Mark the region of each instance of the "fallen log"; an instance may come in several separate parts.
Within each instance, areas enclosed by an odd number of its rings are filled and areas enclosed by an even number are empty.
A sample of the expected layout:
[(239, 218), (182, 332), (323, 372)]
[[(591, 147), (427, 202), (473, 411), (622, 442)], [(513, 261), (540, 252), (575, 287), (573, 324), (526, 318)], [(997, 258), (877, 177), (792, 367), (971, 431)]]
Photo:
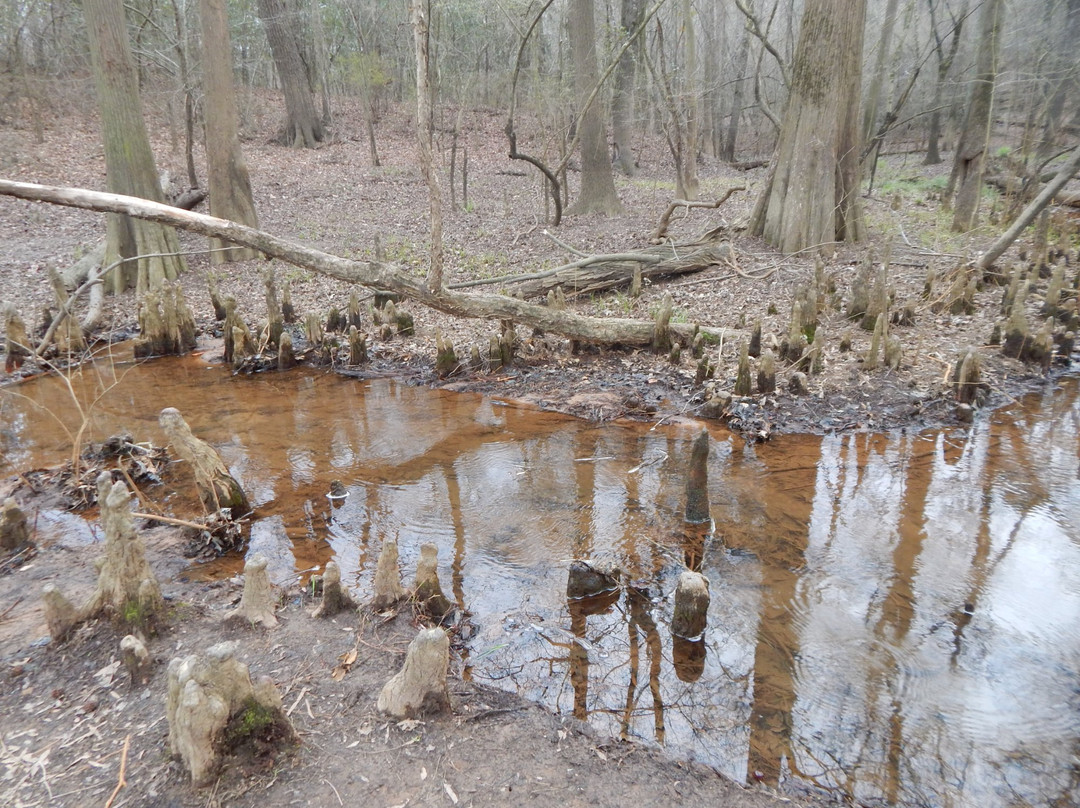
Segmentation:
[[(408, 275), (395, 265), (383, 262), (351, 260), (298, 244), (257, 229), (207, 215), (180, 209), (138, 198), (73, 188), (40, 185), (0, 179), (0, 195), (102, 212), (117, 213), (160, 223), (256, 249), (270, 257), (331, 277), (409, 298), (444, 313), (467, 318), (510, 320), (581, 342), (640, 346), (652, 344), (655, 325), (653, 321), (592, 317), (534, 304), (508, 296), (460, 293), (446, 288), (427, 290), (421, 278)], [(736, 331), (673, 322), (669, 329), (687, 343), (697, 331), (718, 338), (740, 336)]]
[(525, 300), (546, 296), (549, 291), (560, 288), (567, 299), (597, 292), (631, 285), (639, 272), (642, 279), (651, 279), (697, 272), (713, 266), (732, 262), (736, 256), (730, 244), (711, 241), (703, 241), (695, 244), (659, 245), (636, 252), (587, 256), (579, 260), (554, 269), (532, 274), (514, 275), (449, 284), (448, 289), (473, 288), (486, 285), (501, 285), (516, 297)]

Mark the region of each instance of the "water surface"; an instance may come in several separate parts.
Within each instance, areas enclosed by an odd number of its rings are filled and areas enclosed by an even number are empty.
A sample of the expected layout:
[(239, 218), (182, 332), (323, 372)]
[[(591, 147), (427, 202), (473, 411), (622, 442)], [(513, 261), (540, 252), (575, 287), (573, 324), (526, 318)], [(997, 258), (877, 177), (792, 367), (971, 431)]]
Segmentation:
[[(1080, 405), (1075, 382), (979, 421), (967, 431), (779, 437), (767, 445), (749, 445), (713, 424), (709, 474), (714, 531), (690, 530), (681, 523), (687, 459), (701, 425), (592, 424), (491, 399), (404, 386), (388, 380), (359, 382), (308, 369), (240, 378), (192, 357), (87, 371), (69, 388), (57, 379), (30, 381), (0, 393), (0, 452), (19, 470), (59, 462), (70, 452), (70, 439), (58, 425), (87, 421), (97, 438), (125, 428), (138, 440), (164, 442), (155, 420), (161, 407), (176, 406), (199, 436), (216, 445), (256, 506), (249, 549), (268, 556), (275, 581), (286, 584), (335, 558), (355, 594), (369, 593), (377, 554), (387, 537), (398, 538), (406, 581), (425, 541), (438, 545), (443, 586), (478, 626), (460, 662), (463, 675), (510, 689), (618, 735), (665, 745), (675, 753), (708, 763), (735, 780), (758, 780), (791, 792), (817, 788), (867, 804), (982, 806), (1077, 804), (1080, 796)], [(674, 582), (687, 564), (700, 569), (712, 584), (708, 634), (698, 644), (672, 639), (669, 629)], [(619, 563), (631, 585), (600, 603), (566, 601), (568, 563), (584, 556)], [(47, 513), (38, 525), (72, 536), (71, 517)], [(333, 478), (344, 483), (350, 494), (338, 508), (325, 497)], [(235, 570), (237, 559), (191, 569), (192, 577)], [(168, 499), (178, 510), (195, 507), (190, 495)]]

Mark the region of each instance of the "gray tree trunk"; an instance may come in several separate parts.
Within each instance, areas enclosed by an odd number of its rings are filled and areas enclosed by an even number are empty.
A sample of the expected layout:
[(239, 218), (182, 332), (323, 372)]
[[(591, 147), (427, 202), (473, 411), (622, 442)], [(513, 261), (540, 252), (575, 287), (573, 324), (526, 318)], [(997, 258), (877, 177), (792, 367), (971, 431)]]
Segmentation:
[[(626, 176), (632, 176), (637, 172), (631, 145), (634, 117), (635, 101), (634, 96), (635, 78), (638, 67), (638, 55), (641, 45), (639, 40), (622, 54), (615, 72), (612, 102), (612, 117), (616, 167)], [(644, 0), (621, 0), (621, 27), (625, 36), (637, 29), (644, 14)]]
[(807, 0), (796, 50), (792, 61), (790, 94), (768, 180), (750, 218), (750, 231), (787, 253), (838, 241), (859, 241), (864, 235), (859, 193), (859, 99), (865, 8), (865, 0)]
[(952, 200), (954, 214), (952, 228), (958, 232), (966, 232), (974, 228), (977, 220), (986, 156), (992, 124), (992, 112), (997, 68), (1003, 0), (986, 0), (982, 10), (981, 27), (977, 51), (976, 74), (973, 82), (964, 123), (959, 140), (945, 197)]
[(884, 19), (877, 47), (874, 72), (866, 94), (864, 105), (862, 129), (862, 139), (864, 143), (874, 136), (882, 90), (885, 80), (886, 67), (896, 20), (899, 0), (887, 0)]
[[(580, 119), (581, 187), (578, 199), (569, 214), (599, 213), (612, 215), (623, 211), (616, 193), (603, 118), (599, 103), (593, 103)], [(569, 36), (575, 75), (575, 93), (579, 108), (583, 106), (598, 79), (595, 26), (593, 0), (570, 0)]]
[(746, 76), (750, 53), (751, 35), (748, 27), (744, 27), (744, 31), (739, 46), (731, 107), (730, 106), (727, 129), (720, 155), (721, 159), (727, 162), (735, 161), (736, 146), (745, 93)]
[(316, 111), (310, 82), (297, 31), (297, 15), (287, 7), (288, 0), (258, 0), (258, 13), (265, 29), (285, 96), (287, 118), (279, 139), (284, 145), (313, 148), (324, 139), (323, 127)]
[[(142, 114), (137, 77), (128, 41), (122, 0), (85, 0), (85, 12), (104, 142), (107, 187), (113, 192), (161, 202), (163, 197)], [(134, 285), (140, 293), (160, 285), (166, 279), (175, 279), (187, 266), (178, 254), (179, 247), (175, 231), (159, 224), (113, 215), (108, 218), (105, 265), (136, 256), (147, 256), (119, 266), (111, 271), (105, 283), (115, 293)]]
[[(225, 0), (201, 0), (200, 5), (205, 103), (205, 126), (210, 210), (212, 215), (257, 228), (258, 222), (247, 168), (240, 145), (238, 115), (232, 69), (232, 51)], [(233, 246), (212, 237), (210, 241), (212, 249), (229, 248), (211, 253), (211, 263), (216, 264), (258, 257), (257, 251)]]

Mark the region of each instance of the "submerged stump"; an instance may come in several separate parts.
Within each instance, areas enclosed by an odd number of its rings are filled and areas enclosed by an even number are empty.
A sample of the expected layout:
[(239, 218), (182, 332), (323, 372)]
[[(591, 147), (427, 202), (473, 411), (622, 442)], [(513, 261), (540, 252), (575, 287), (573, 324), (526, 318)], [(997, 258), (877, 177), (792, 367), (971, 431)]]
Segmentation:
[(686, 501), (684, 515), (684, 521), (691, 523), (703, 523), (711, 521), (708, 493), (708, 473), (707, 469), (710, 441), (708, 430), (703, 430), (694, 441), (691, 455), (690, 468), (686, 485)]
[(395, 718), (411, 718), (425, 713), (441, 711), (449, 708), (450, 701), (446, 678), (449, 660), (449, 638), (441, 628), (423, 629), (410, 643), (402, 669), (389, 680), (380, 692), (377, 702), (378, 710)]
[(194, 785), (204, 785), (214, 778), (226, 753), (247, 743), (257, 743), (263, 750), (268, 743), (279, 747), (294, 744), (299, 740), (282, 707), (281, 697), (270, 678), (262, 677), (253, 683), (248, 666), (235, 658), (237, 643), (226, 642), (211, 646), (203, 656), (195, 655), (174, 659), (169, 663), (166, 707), (170, 752), (181, 759), (189, 772)]
[(675, 592), (675, 601), (671, 629), (674, 636), (689, 640), (696, 640), (701, 637), (705, 630), (707, 622), (707, 613), (710, 601), (709, 583), (707, 578), (699, 573), (687, 570), (680, 575)]
[(207, 510), (214, 513), (227, 509), (233, 519), (238, 519), (250, 512), (250, 505), (238, 482), (230, 475), (224, 462), (215, 449), (194, 435), (178, 410), (174, 408), (166, 408), (160, 413), (159, 422), (177, 453), (192, 469), (202, 503)]
[(569, 569), (566, 593), (568, 599), (576, 600), (594, 597), (612, 592), (619, 588), (621, 572), (618, 568), (606, 562), (590, 560), (574, 560), (571, 564)]

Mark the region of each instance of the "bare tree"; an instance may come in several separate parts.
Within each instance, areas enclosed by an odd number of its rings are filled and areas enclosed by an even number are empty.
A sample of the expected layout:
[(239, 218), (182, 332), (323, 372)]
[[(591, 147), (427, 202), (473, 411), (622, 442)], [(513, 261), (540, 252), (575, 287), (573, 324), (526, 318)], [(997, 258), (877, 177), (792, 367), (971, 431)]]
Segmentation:
[(965, 120), (956, 151), (953, 167), (944, 198), (952, 201), (954, 214), (952, 228), (959, 232), (966, 232), (975, 226), (981, 195), (986, 153), (989, 143), (997, 68), (1001, 19), (1004, 0), (986, 0), (983, 6), (980, 33), (977, 49), (976, 74), (972, 84)]
[(836, 241), (861, 239), (864, 235), (859, 195), (859, 96), (865, 10), (865, 0), (807, 0), (791, 69), (790, 95), (769, 177), (750, 219), (750, 231), (788, 253)]
[[(200, 5), (205, 102), (205, 126), (210, 209), (213, 216), (234, 221), (253, 227), (258, 227), (258, 219), (254, 204), (248, 171), (240, 146), (238, 118), (232, 70), (232, 49), (224, 0), (201, 0)], [(257, 257), (257, 251), (231, 246), (224, 250), (225, 243), (211, 238), (211, 262), (216, 264)]]
[[(85, 0), (85, 12), (103, 133), (107, 184), (110, 191), (161, 203), (163, 197), (143, 118), (136, 73), (128, 40), (122, 0)], [(178, 275), (187, 267), (181, 256), (175, 232), (170, 227), (113, 214), (108, 220), (105, 266), (122, 259), (141, 257), (113, 268), (107, 281), (111, 290), (118, 292), (135, 285), (140, 293)]]

